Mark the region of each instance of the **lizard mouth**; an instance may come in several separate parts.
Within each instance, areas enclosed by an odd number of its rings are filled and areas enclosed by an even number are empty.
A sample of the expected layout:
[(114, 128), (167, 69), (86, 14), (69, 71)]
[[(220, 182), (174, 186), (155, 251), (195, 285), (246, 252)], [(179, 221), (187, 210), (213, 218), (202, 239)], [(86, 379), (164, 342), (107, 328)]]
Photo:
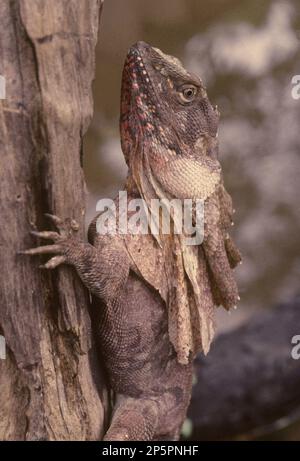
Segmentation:
[[(152, 83), (154, 70), (151, 65), (153, 54), (156, 53), (151, 46), (144, 42), (138, 42), (130, 48), (127, 55), (124, 66), (123, 73), (122, 98), (125, 103), (126, 109), (130, 108), (137, 107), (139, 114), (149, 115), (154, 113), (157, 99), (157, 95)], [(145, 117), (141, 117), (142, 121), (145, 120)], [(122, 115), (123, 110), (121, 110)]]
[(129, 49), (124, 66), (122, 80), (120, 121), (121, 141), (125, 159), (129, 164), (129, 157), (134, 145), (138, 142), (140, 137), (144, 139), (151, 138), (158, 133), (159, 107), (158, 95), (153, 85), (153, 74), (155, 70), (151, 65), (151, 57), (155, 52), (151, 46), (143, 42), (138, 42)]

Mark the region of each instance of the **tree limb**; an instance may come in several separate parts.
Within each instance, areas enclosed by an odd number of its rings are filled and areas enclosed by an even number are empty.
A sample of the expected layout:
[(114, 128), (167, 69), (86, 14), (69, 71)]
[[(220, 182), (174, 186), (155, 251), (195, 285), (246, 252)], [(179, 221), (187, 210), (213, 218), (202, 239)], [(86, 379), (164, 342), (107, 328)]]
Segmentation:
[(280, 305), (270, 311), (256, 315), (244, 325), (231, 332), (218, 336), (208, 356), (197, 359), (195, 366), (198, 381), (193, 390), (193, 395), (188, 416), (193, 422), (193, 440), (210, 440), (231, 438), (245, 434), (252, 437), (273, 431), (282, 424), (289, 424), (296, 418), (300, 419), (300, 360), (294, 360), (291, 356), (292, 345), (291, 341), (293, 336), (299, 334), (300, 316), (300, 297), (291, 302)]

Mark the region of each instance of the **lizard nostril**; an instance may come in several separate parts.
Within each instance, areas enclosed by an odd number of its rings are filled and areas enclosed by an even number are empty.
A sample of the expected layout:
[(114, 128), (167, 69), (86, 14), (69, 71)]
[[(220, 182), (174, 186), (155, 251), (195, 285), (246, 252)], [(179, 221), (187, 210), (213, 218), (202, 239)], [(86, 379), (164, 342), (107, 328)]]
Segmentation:
[(150, 51), (151, 47), (149, 44), (143, 41), (138, 41), (135, 46), (136, 46), (136, 47), (140, 52), (144, 52), (148, 53)]

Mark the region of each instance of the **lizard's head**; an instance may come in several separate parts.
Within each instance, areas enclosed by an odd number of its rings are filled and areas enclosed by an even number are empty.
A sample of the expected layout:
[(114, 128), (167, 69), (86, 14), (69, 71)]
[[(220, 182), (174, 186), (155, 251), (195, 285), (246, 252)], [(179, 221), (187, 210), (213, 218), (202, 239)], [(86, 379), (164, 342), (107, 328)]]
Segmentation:
[(129, 163), (129, 156), (135, 146), (139, 143), (152, 142), (178, 154), (190, 152), (193, 156), (196, 144), (198, 154), (202, 152), (206, 155), (215, 156), (217, 148), (216, 138), (218, 126), (219, 114), (217, 109), (212, 107), (200, 78), (186, 71), (178, 59), (167, 55), (143, 42), (138, 42), (130, 48), (125, 63), (123, 72), (121, 106), (121, 134), (122, 146), (125, 157)]

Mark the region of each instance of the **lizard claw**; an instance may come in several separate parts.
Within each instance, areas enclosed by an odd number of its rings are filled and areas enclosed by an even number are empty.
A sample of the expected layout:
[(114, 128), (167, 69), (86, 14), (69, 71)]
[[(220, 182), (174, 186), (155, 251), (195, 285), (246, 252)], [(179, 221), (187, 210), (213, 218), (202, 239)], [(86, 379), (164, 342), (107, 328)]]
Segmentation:
[(32, 235), (43, 239), (47, 239), (55, 241), (59, 240), (61, 236), (57, 232), (49, 231), (37, 231), (31, 230), (30, 233)]
[(68, 218), (64, 220), (63, 220), (59, 217), (57, 215), (53, 215), (45, 212), (45, 216), (50, 219), (57, 228), (61, 234), (69, 233), (73, 231), (76, 232), (79, 230), (79, 225), (75, 219), (72, 219)]
[(75, 219), (72, 219), (70, 223), (71, 229), (76, 232), (79, 230), (79, 225)]
[(63, 225), (63, 220), (57, 216), (49, 213), (45, 213), (44, 216), (45, 216), (51, 220), (58, 228), (62, 225)]
[(58, 256), (55, 256), (50, 259), (46, 264), (42, 265), (39, 266), (40, 269), (53, 269), (62, 264), (66, 262), (66, 257), (62, 255)]
[(53, 254), (58, 253), (60, 253), (62, 250), (61, 246), (57, 244), (53, 244), (55, 245), (47, 245), (29, 249), (20, 251), (19, 250), (18, 254), (25, 255), (37, 255), (53, 253)]
[[(53, 223), (58, 230), (61, 237), (66, 237), (68, 233), (68, 229), (67, 222), (56, 215), (45, 213), (44, 215)], [(69, 234), (71, 233), (69, 230)]]

